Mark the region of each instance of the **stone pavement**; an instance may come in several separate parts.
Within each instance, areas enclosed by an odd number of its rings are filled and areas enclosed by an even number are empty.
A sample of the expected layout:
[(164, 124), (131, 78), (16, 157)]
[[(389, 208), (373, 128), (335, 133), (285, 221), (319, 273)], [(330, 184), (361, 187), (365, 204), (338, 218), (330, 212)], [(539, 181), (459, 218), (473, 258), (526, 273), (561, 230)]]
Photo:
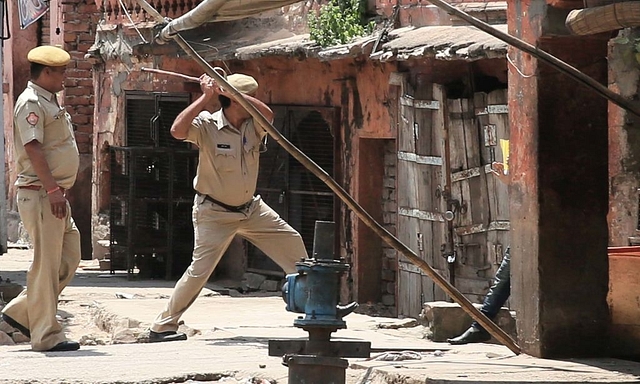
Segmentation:
[[(273, 295), (241, 295), (231, 290), (227, 292), (210, 283), (183, 317), (185, 330), (192, 336), (186, 341), (153, 344), (137, 342), (155, 316), (162, 310), (173, 288), (173, 282), (147, 280), (143, 281), (129, 280), (122, 274), (110, 275), (104, 272), (79, 270), (71, 286), (64, 291), (60, 301), (59, 314), (70, 337), (81, 341), (82, 349), (74, 352), (43, 353), (31, 352), (28, 343), (0, 347), (0, 383), (198, 383), (209, 382), (232, 383), (288, 383), (288, 369), (281, 364), (282, 358), (268, 356), (268, 339), (305, 339), (307, 333), (294, 327), (293, 320), (299, 315), (284, 311), (283, 299)], [(373, 350), (370, 359), (350, 359), (346, 377), (347, 384), (492, 383), (640, 383), (640, 364), (616, 359), (543, 360), (524, 355), (516, 356), (505, 347), (493, 344), (481, 344), (458, 346), (432, 342), (424, 338), (425, 328), (411, 319), (393, 319), (354, 313), (345, 317), (348, 329), (336, 331), (333, 339), (371, 341)], [(25, 250), (12, 250), (0, 258), (0, 276), (23, 284), (31, 253)]]

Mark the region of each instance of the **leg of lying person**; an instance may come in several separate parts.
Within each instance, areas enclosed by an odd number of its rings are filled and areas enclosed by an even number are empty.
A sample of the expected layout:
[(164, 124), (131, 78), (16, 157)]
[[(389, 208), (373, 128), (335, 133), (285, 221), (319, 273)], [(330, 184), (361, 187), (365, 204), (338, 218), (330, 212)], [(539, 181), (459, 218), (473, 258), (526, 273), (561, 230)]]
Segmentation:
[[(493, 320), (507, 300), (510, 295), (510, 250), (508, 247), (501, 264), (496, 273), (494, 282), (484, 300), (480, 311), (490, 319)], [(448, 339), (449, 343), (455, 345), (488, 341), (490, 337), (489, 333), (480, 325), (475, 320), (468, 329), (462, 334), (454, 338)]]

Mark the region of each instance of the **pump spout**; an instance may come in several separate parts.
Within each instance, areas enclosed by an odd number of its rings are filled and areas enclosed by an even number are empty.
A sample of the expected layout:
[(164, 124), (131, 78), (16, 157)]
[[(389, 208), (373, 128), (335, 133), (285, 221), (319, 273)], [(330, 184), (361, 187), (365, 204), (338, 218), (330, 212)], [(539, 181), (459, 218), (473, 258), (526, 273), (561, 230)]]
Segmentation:
[(347, 315), (353, 312), (359, 305), (357, 302), (353, 302), (341, 307), (340, 305), (336, 306), (337, 310), (337, 317), (341, 319), (342, 318)]

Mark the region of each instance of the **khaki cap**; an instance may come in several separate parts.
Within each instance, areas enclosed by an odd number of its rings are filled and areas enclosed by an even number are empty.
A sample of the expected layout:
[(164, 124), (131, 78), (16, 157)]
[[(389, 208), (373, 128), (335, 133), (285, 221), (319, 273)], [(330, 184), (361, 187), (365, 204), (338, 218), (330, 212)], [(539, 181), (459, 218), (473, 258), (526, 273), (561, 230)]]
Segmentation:
[(237, 89), (240, 93), (247, 94), (251, 95), (251, 94), (255, 93), (258, 88), (258, 84), (256, 80), (252, 77), (247, 75), (241, 74), (232, 74), (227, 77), (227, 82)]
[(70, 62), (71, 58), (69, 53), (63, 49), (55, 46), (39, 46), (29, 51), (27, 58), (29, 62), (35, 63), (47, 66), (55, 67), (66, 66)]

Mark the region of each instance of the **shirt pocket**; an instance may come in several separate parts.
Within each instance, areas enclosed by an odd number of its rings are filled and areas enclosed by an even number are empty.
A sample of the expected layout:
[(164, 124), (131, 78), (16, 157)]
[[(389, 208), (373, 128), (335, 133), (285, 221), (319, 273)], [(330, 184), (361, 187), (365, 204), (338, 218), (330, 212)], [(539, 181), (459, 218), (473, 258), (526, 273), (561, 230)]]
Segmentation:
[(230, 146), (226, 144), (218, 144), (215, 149), (215, 168), (220, 171), (229, 172), (235, 169), (239, 169), (237, 149)]
[(260, 151), (260, 146), (250, 149), (246, 155), (247, 164), (249, 168), (253, 167), (257, 167), (258, 161), (259, 163)]
[(48, 142), (52, 145), (57, 145), (62, 142), (65, 142), (69, 140), (73, 137), (73, 130), (71, 121), (71, 117), (68, 113), (62, 110), (57, 114), (56, 114), (49, 124), (45, 128), (45, 134)]

